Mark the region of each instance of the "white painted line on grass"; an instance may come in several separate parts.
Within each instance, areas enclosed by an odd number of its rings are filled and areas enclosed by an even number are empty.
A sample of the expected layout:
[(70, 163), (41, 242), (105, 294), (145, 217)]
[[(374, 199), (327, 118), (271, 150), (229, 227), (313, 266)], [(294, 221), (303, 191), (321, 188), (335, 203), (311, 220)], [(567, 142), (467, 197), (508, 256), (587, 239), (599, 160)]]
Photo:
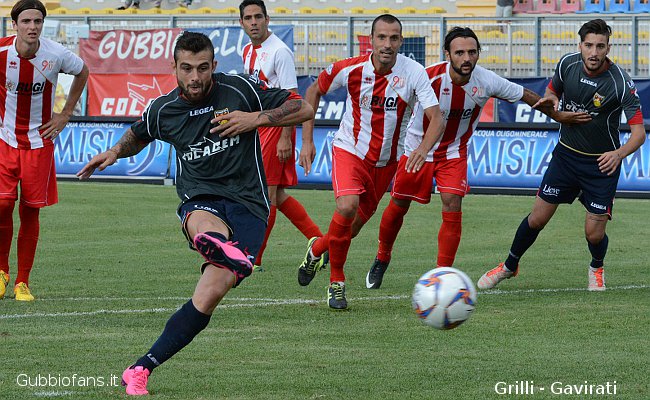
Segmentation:
[[(119, 314), (138, 314), (171, 312), (176, 311), (179, 307), (169, 308), (133, 309), (111, 310), (104, 309), (89, 311), (81, 311), (50, 313), (37, 313), (15, 314), (0, 315), (0, 320), (7, 319), (18, 319), (44, 317), (70, 317)], [(229, 298), (217, 307), (221, 309), (258, 307), (284, 305), (289, 305), (320, 304), (324, 303), (324, 299), (272, 299), (250, 298)], [(504, 291), (506, 290), (489, 290), (479, 292), (479, 296), (486, 295), (504, 295), (513, 294), (574, 292), (587, 291), (587, 288), (563, 288), (559, 289), (538, 289), (516, 290)], [(359, 297), (352, 297), (351, 300), (358, 301), (402, 300), (410, 298), (410, 295), (391, 295), (387, 296)], [(628, 285), (624, 286), (607, 287), (608, 291), (645, 289), (650, 288), (650, 285)], [(163, 298), (145, 298), (145, 300), (159, 300)], [(234, 301), (247, 301), (244, 303), (230, 303)], [(167, 299), (179, 299), (184, 300), (188, 298), (177, 298), (173, 297)], [(107, 300), (104, 298), (92, 298), (96, 300)]]

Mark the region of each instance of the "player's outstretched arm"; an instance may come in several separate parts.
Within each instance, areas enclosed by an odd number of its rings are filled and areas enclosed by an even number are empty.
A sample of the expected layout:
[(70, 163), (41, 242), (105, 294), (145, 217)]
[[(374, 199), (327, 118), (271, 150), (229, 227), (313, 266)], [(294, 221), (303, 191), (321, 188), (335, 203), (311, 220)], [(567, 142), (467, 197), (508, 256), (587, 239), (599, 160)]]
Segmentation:
[(424, 164), (425, 161), (429, 152), (440, 138), (444, 132), (445, 127), (440, 109), (438, 105), (424, 109), (424, 113), (430, 122), (419, 146), (409, 156), (405, 168), (407, 172), (418, 172)]
[[(313, 132), (315, 119), (313, 118), (303, 122), (302, 130), (302, 143), (299, 158), (299, 165), (304, 168), (305, 176), (309, 174), (311, 170), (311, 166), (316, 155), (316, 151), (313, 140)], [(322, 94), (320, 91), (318, 84), (318, 80), (315, 80), (308, 88), (305, 94), (305, 100), (311, 105), (314, 110), (317, 110)]]
[(123, 158), (132, 156), (138, 154), (142, 149), (146, 147), (148, 143), (137, 138), (131, 129), (129, 128), (115, 145), (106, 151), (95, 156), (76, 174), (79, 179), (87, 179), (93, 174), (96, 169), (102, 171), (109, 166), (114, 164), (118, 158)]
[(547, 115), (559, 123), (566, 124), (583, 124), (591, 121), (592, 116), (585, 112), (574, 112), (558, 111), (559, 100), (556, 94), (547, 88), (546, 90), (545, 97), (541, 98), (538, 94), (529, 89), (525, 88), (521, 100), (533, 108), (538, 110)]

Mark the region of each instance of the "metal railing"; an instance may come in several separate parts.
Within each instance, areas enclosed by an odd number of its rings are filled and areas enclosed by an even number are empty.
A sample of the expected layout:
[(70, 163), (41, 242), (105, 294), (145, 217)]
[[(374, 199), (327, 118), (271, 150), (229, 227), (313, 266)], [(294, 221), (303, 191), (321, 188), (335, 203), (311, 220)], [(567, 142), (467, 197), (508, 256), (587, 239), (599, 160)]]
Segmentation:
[[(427, 66), (444, 58), (443, 45), (445, 33), (453, 26), (469, 26), (477, 33), (482, 47), (480, 64), (506, 77), (546, 77), (551, 75), (560, 56), (572, 51), (576, 51), (579, 40), (576, 32), (584, 22), (597, 16), (548, 16), (520, 17), (498, 20), (494, 17), (468, 18), (433, 16), (427, 17), (398, 16), (403, 24), (404, 37), (424, 37), (426, 61)], [(334, 61), (359, 54), (360, 45), (359, 36), (368, 35), (373, 16), (316, 15), (312, 16), (278, 15), (272, 17), (272, 24), (294, 25), (294, 50), (298, 75), (315, 75)], [(135, 30), (178, 27), (183, 28), (204, 28), (222, 26), (239, 26), (238, 15), (221, 15), (187, 15), (49, 15), (43, 34), (64, 44), (74, 51), (78, 49), (79, 32), (85, 32), (81, 27), (101, 31), (119, 29)], [(647, 77), (650, 71), (650, 16), (640, 15), (611, 15), (605, 17), (612, 29), (610, 58), (634, 77)], [(11, 20), (5, 16), (2, 21), (2, 35), (11, 34)]]

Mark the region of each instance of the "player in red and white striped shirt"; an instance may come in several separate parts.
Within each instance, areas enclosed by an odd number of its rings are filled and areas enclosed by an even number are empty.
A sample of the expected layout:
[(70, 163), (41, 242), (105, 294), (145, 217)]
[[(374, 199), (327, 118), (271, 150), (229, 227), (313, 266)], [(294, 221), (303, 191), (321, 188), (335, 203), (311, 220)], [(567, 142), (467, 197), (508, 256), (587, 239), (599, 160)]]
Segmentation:
[[(13, 237), (13, 212), (20, 184), (20, 228), (17, 241), (18, 264), (14, 290), (16, 300), (27, 301), (35, 300), (28, 286), (39, 234), (39, 209), (58, 202), (53, 141), (66, 125), (83, 90), (88, 76), (88, 70), (81, 59), (59, 44), (40, 37), (46, 12), (44, 5), (38, 0), (20, 0), (13, 7), (11, 13), (13, 27), (17, 35), (0, 38), (0, 81), (3, 85), (0, 89), (0, 299), (4, 296), (9, 280), (9, 253)], [(75, 75), (68, 98), (61, 113), (53, 113), (53, 109), (57, 80), (59, 72)]]
[[(261, 145), (264, 167), (271, 205), (265, 237), (255, 261), (255, 271), (261, 271), (263, 253), (275, 223), (277, 210), (283, 213), (306, 238), (322, 236), (322, 232), (310, 217), (301, 203), (285, 192), (285, 187), (296, 186), (298, 182), (295, 164), (296, 128), (292, 127), (258, 127)], [(285, 89), (297, 94), (297, 80), (293, 53), (286, 44), (268, 29), (269, 19), (263, 0), (244, 0), (240, 5), (240, 24), (252, 41), (243, 48), (244, 72), (257, 77), (272, 87)]]
[[(429, 153), (424, 167), (418, 173), (408, 174), (399, 166), (391, 193), (392, 198), (382, 216), (379, 235), (379, 247), (376, 259), (367, 275), (365, 287), (378, 290), (390, 261), (392, 248), (412, 200), (424, 204), (429, 203), (434, 179), (441, 195), (442, 209), (442, 221), (438, 236), (438, 266), (452, 266), (461, 239), (462, 199), (469, 190), (467, 182), (467, 144), (478, 123), (481, 111), (491, 97), (499, 98), (511, 102), (522, 101), (532, 106), (539, 100), (540, 96), (533, 92), (509, 81), (486, 69), (476, 65), (479, 59), (480, 45), (475, 33), (469, 28), (454, 27), (446, 36), (444, 46), (446, 61), (427, 67), (430, 84), (438, 97), (446, 125), (442, 136)], [(418, 104), (406, 137), (405, 153), (400, 160), (400, 165), (406, 164), (413, 150), (420, 145), (428, 120)], [(542, 111), (557, 119), (571, 117), (571, 113), (555, 113), (551, 107), (545, 107)], [(583, 112), (575, 117), (588, 118)]]
[[(374, 19), (370, 37), (373, 49), (372, 54), (347, 59), (335, 63), (322, 72), (306, 93), (306, 100), (316, 109), (322, 95), (339, 87), (345, 87), (347, 91), (346, 110), (333, 141), (333, 161), (332, 178), (336, 199), (336, 208), (326, 236), (311, 239), (303, 262), (299, 269), (298, 280), (302, 286), (308, 285), (317, 271), (324, 265), (324, 253), (328, 250), (331, 269), (328, 296), (330, 308), (339, 309), (348, 308), (345, 296), (345, 276), (343, 270), (351, 240), (374, 213), (397, 168), (397, 161), (403, 152), (403, 142), (409, 120), (416, 103), (421, 103), (425, 114), (432, 121), (419, 147), (412, 152), (405, 169), (410, 172), (418, 171), (424, 163), (427, 154), (442, 133), (442, 120), (437, 99), (428, 82), (426, 72), (420, 64), (398, 53), (402, 43), (401, 22), (392, 15), (384, 14)], [(308, 174), (315, 154), (313, 142), (313, 120), (303, 123), (303, 145), (300, 156), (300, 163)]]

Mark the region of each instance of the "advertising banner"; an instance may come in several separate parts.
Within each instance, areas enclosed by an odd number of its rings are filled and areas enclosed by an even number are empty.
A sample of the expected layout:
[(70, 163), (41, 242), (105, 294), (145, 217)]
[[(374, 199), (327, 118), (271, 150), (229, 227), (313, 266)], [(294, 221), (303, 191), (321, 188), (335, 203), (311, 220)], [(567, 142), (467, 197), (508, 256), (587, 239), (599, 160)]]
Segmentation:
[(90, 74), (88, 81), (88, 98), (87, 115), (92, 116), (117, 116), (140, 117), (145, 109), (152, 100), (176, 88), (177, 84), (175, 76), (167, 74), (161, 75), (126, 74)]
[(89, 68), (91, 74), (172, 74), (173, 50), (177, 36), (184, 30), (180, 28), (167, 28), (169, 29), (131, 30), (91, 31), (89, 39), (80, 39), (79, 46), (79, 54)]
[[(57, 174), (62, 175), (75, 175), (91, 158), (113, 146), (122, 136), (127, 129), (131, 126), (131, 122), (69, 122), (66, 127), (55, 140), (55, 159)], [(165, 178), (168, 173), (168, 162), (170, 145), (159, 141), (154, 141), (136, 156), (118, 160), (117, 163), (103, 171), (95, 171), (94, 175), (103, 176), (134, 177), (156, 177)]]
[[(478, 129), (470, 141), (468, 148), (468, 183), (473, 188), (524, 189), (537, 189), (550, 160), (552, 151), (558, 140), (558, 130), (518, 127)], [(131, 124), (123, 122), (71, 122), (55, 142), (55, 157), (58, 174), (73, 175), (95, 155), (113, 146)], [(175, 158), (168, 144), (156, 141), (135, 157), (121, 160), (97, 175), (128, 177), (175, 177)], [(301, 127), (298, 128), (295, 159), (299, 183), (331, 185), (332, 159), (331, 155), (332, 143), (337, 127), (316, 126), (314, 132), (316, 154), (310, 174), (305, 177), (304, 170), (297, 164), (301, 143)], [(650, 139), (641, 148), (623, 161), (618, 190), (622, 191), (650, 193)], [(623, 132), (620, 137), (623, 144), (629, 139), (629, 132)]]

